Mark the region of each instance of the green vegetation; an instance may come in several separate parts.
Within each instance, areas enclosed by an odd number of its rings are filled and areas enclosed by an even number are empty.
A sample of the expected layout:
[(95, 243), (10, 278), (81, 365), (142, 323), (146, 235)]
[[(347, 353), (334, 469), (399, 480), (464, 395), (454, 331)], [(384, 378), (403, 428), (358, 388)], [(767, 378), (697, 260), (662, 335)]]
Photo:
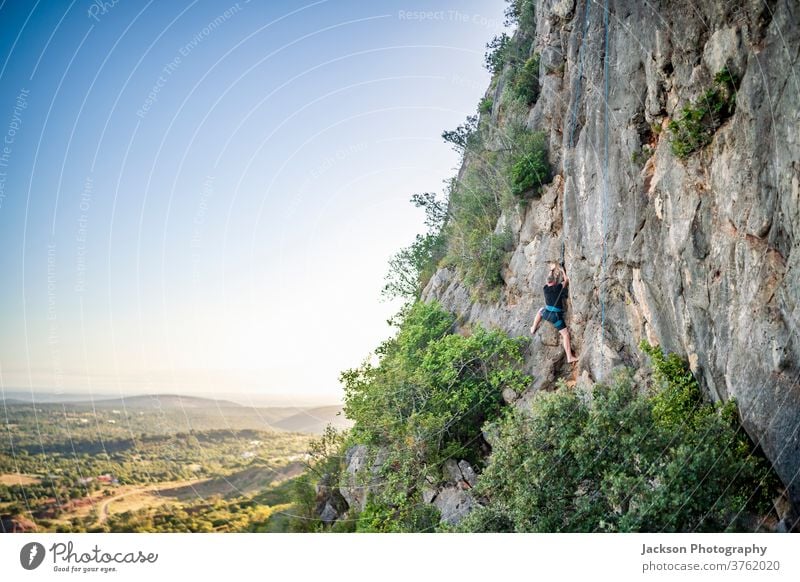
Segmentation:
[(447, 224), (444, 232), (447, 242), (446, 262), (456, 267), (466, 285), (473, 290), (474, 297), (487, 299), (503, 285), (502, 271), (513, 242), (513, 235), (507, 230), (495, 231), (501, 212), (501, 202), (498, 197), (507, 187), (504, 176), (498, 175), (492, 165), (486, 161), (475, 161), (464, 172), (460, 181), (453, 183), (450, 195), (452, 218)]
[(478, 122), (479, 120), (477, 115), (468, 116), (464, 124), (460, 125), (454, 130), (447, 130), (442, 133), (442, 138), (453, 146), (455, 150), (463, 154), (470, 150), (473, 151), (478, 148), (480, 135), (478, 131)]
[(494, 74), (501, 73), (506, 65), (514, 69), (528, 59), (535, 33), (535, 8), (533, 0), (510, 0), (505, 13), (507, 26), (517, 25), (517, 30), (512, 38), (505, 33), (495, 36), (486, 46), (487, 50), (484, 60), (485, 67)]
[(484, 58), (484, 64), (487, 70), (495, 74), (501, 71), (509, 57), (509, 52), (511, 45), (511, 38), (506, 33), (502, 33), (497, 35), (486, 45), (487, 51)]
[(728, 69), (724, 69), (715, 76), (713, 86), (705, 92), (699, 99), (684, 107), (678, 117), (669, 122), (668, 128), (671, 133), (670, 143), (673, 154), (682, 159), (686, 158), (696, 151), (711, 143), (715, 132), (723, 123), (735, 113), (736, 103), (736, 89), (739, 81)]
[[(236, 406), (221, 408), (211, 400), (205, 409), (196, 404), (183, 410), (166, 396), (162, 408), (154, 409), (149, 398), (136, 401), (143, 406), (114, 409), (108, 404), (36, 404), (15, 404), (5, 407), (10, 427), (14, 427), (6, 446), (0, 450), (0, 517), (33, 521), (39, 531), (250, 531), (263, 526), (289, 504), (288, 492), (272, 493), (269, 507), (257, 498), (280, 487), (275, 483), (290, 479), (302, 469), (300, 461), (311, 440), (310, 436), (237, 427), (256, 424), (258, 415), (271, 412)], [(226, 425), (225, 429), (187, 429), (196, 423), (198, 427)]]
[[(325, 493), (335, 490), (338, 486), (342, 468), (342, 456), (347, 447), (346, 433), (338, 431), (329, 426), (322, 436), (312, 442), (309, 448), (306, 473), (295, 479), (291, 486), (290, 499), (292, 504), (282, 531), (306, 533), (329, 531), (320, 519), (321, 507), (318, 492)], [(350, 521), (335, 523), (332, 532), (352, 531), (354, 524)], [(340, 496), (336, 496), (340, 510), (346, 510), (346, 503)]]
[(422, 290), (439, 267), (453, 267), (476, 301), (496, 302), (504, 285), (503, 273), (514, 245), (514, 234), (501, 217), (511, 218), (530, 201), (540, 196), (542, 189), (552, 178), (546, 133), (529, 131), (525, 124), (529, 108), (539, 96), (539, 54), (530, 55), (535, 29), (534, 3), (529, 0), (511, 0), (506, 12), (508, 24), (518, 24), (519, 28), (512, 38), (503, 32), (489, 43), (485, 66), (496, 75), (506, 75), (509, 81), (501, 99), (497, 121), (490, 115), (496, 104), (492, 98), (484, 97), (478, 105), (478, 115), (469, 115), (463, 124), (442, 133), (442, 138), (463, 156), (462, 172), (448, 183), (442, 203), (432, 194), (419, 195), (411, 200), (428, 213), (432, 211), (436, 219), (426, 221), (428, 232), (417, 236), (413, 243), (396, 254), (390, 262), (384, 294), (389, 297), (402, 297), (412, 301), (419, 298)]
[(488, 465), (479, 482), (476, 494), (488, 496), (488, 504), (465, 519), (460, 528), (467, 531), (505, 530), (543, 532), (572, 531), (722, 531), (747, 529), (743, 519), (753, 512), (770, 510), (764, 492), (776, 484), (769, 466), (754, 453), (753, 447), (737, 423), (735, 403), (719, 407), (703, 403), (698, 384), (675, 354), (664, 358), (660, 349), (642, 345), (652, 359), (656, 385), (643, 394), (633, 382), (629, 373), (619, 373), (609, 385), (597, 385), (590, 396), (563, 388), (554, 393), (539, 393), (528, 415), (518, 411), (509, 412), (498, 425), (499, 436)]
[(464, 156), (466, 162), (460, 175), (449, 182), (444, 201), (429, 193), (415, 195), (411, 200), (416, 206), (425, 210), (427, 233), (418, 235), (409, 247), (403, 249), (391, 259), (384, 294), (389, 297), (401, 297), (411, 300), (417, 299), (437, 268), (443, 265), (454, 267), (477, 300), (495, 301), (504, 283), (502, 275), (514, 243), (513, 233), (506, 227), (497, 227), (502, 213), (513, 214), (519, 205), (539, 196), (543, 186), (552, 179), (546, 136), (543, 132), (530, 132), (522, 121), (526, 110), (512, 108), (507, 113), (510, 117), (502, 130), (494, 125), (489, 117), (470, 116), (454, 130), (443, 132), (442, 137)]
[(509, 5), (506, 9), (505, 14), (506, 20), (505, 24), (508, 26), (516, 25), (519, 32), (526, 36), (532, 36), (535, 29), (535, 0), (508, 0)]
[(538, 100), (540, 88), (539, 79), (540, 58), (538, 54), (534, 54), (531, 58), (527, 59), (523, 65), (516, 71), (512, 79), (510, 89), (513, 96), (523, 101), (526, 105), (531, 106)]
[(415, 241), (408, 247), (402, 249), (390, 259), (388, 272), (382, 294), (389, 298), (401, 297), (411, 300), (415, 299), (433, 275), (441, 260), (446, 255), (446, 241), (443, 228), (447, 219), (447, 204), (439, 200), (434, 193), (413, 194), (411, 201), (416, 207), (424, 209), (426, 217), (425, 224), (428, 230), (425, 234), (416, 236)]
[(547, 138), (545, 132), (523, 132), (519, 141), (520, 152), (511, 166), (511, 173), (512, 193), (522, 201), (539, 195), (543, 186), (552, 180), (552, 175), (548, 157)]
[[(502, 272), (514, 243), (513, 233), (507, 228), (498, 227), (498, 221), (503, 213), (511, 215), (519, 203), (524, 203), (540, 194), (542, 186), (551, 180), (546, 137), (543, 132), (531, 132), (520, 122), (508, 122), (503, 132), (484, 122), (474, 130), (477, 136), (470, 138), (475, 147), (469, 147), (464, 154), (469, 159), (459, 179), (451, 181), (449, 193), (449, 217), (442, 230), (446, 243), (445, 263), (456, 268), (476, 299), (494, 301), (503, 283)], [(490, 142), (500, 144), (493, 150), (483, 149), (481, 145)]]
[(375, 363), (365, 362), (361, 367), (344, 372), (341, 377), (346, 393), (346, 415), (356, 422), (347, 441), (352, 444), (367, 444), (373, 450), (383, 446), (388, 453), (380, 468), (382, 487), (372, 495), (366, 509), (358, 518), (358, 531), (415, 531), (432, 528), (438, 521), (435, 509), (421, 503), (421, 491), (428, 479), (438, 480), (442, 462), (451, 457), (480, 461), (481, 426), (499, 417), (502, 407), (501, 391), (506, 387), (518, 392), (526, 388), (530, 379), (520, 371), (522, 343), (499, 332), (477, 328), (467, 337), (451, 333), (455, 318), (435, 304), (416, 303), (407, 307), (396, 322), (399, 328), (396, 336), (382, 344), (376, 351), (379, 361)]

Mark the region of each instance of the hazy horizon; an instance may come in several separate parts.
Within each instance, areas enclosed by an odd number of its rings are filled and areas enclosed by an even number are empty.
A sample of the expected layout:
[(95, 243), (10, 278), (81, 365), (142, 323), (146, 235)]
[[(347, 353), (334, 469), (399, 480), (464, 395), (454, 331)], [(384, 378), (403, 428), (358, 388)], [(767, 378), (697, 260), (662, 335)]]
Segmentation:
[(285, 393), (262, 394), (254, 393), (235, 393), (228, 395), (224, 393), (196, 392), (132, 392), (128, 393), (67, 391), (56, 392), (42, 387), (22, 388), (5, 386), (0, 392), (0, 405), (7, 400), (14, 400), (46, 404), (61, 403), (98, 402), (108, 400), (148, 397), (169, 397), (196, 398), (220, 401), (228, 401), (242, 406), (302, 408), (332, 406), (343, 406), (343, 400), (335, 400), (329, 395), (322, 393), (305, 393), (301, 395)]

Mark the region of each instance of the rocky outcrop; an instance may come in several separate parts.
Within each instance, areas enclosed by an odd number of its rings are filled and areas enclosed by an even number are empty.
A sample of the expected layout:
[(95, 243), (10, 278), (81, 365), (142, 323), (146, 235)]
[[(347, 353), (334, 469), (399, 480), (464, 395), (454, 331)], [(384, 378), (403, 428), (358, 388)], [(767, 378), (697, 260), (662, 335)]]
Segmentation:
[(467, 492), (455, 487), (447, 486), (441, 490), (433, 502), (435, 506), (439, 511), (441, 516), (441, 523), (450, 525), (454, 525), (458, 523), (472, 510), (475, 503), (472, 498)]
[(339, 491), (349, 507), (357, 512), (363, 511), (366, 504), (368, 494), (379, 486), (381, 481), (380, 472), (387, 457), (387, 451), (383, 449), (371, 449), (364, 445), (357, 445), (348, 449), (345, 454), (344, 464), (345, 468), (340, 478)]
[[(500, 219), (515, 230), (516, 245), (504, 274), (504, 292), (498, 303), (476, 303), (455, 272), (439, 269), (424, 290), (423, 299), (436, 300), (460, 315), (465, 325), (478, 323), (526, 336), (539, 303), (547, 263), (559, 259), (563, 240), (571, 287), (568, 321), (585, 381), (603, 380), (616, 365), (640, 366), (639, 342), (644, 339), (685, 357), (713, 400), (737, 399), (745, 428), (772, 461), (796, 510), (800, 503), (800, 233), (800, 6), (796, 0), (748, 0), (734, 3), (699, 0), (609, 0), (608, 46), (606, 50), (602, 3), (568, 0), (537, 1), (535, 52), (541, 54), (541, 95), (528, 114), (528, 126), (548, 133), (555, 179), (523, 212)], [(711, 144), (682, 161), (670, 152), (668, 121), (711, 86), (715, 74), (726, 67), (739, 78), (735, 114), (717, 130)], [(526, 358), (536, 391), (564, 374), (563, 355), (555, 331), (544, 325)]]
[(349, 507), (332, 476), (326, 473), (316, 485), (316, 502), (315, 511), (325, 525), (329, 525), (341, 518), (347, 511)]
[(441, 523), (449, 525), (457, 525), (477, 504), (470, 492), (477, 482), (477, 474), (468, 462), (464, 460), (447, 459), (442, 466), (442, 474), (444, 482), (437, 487), (433, 487), (423, 490), (422, 496), (425, 503), (431, 503), (439, 510)]
[[(346, 450), (344, 462), (345, 468), (340, 477), (338, 487), (326, 487), (327, 483), (324, 478), (317, 487), (317, 505), (316, 512), (324, 523), (330, 524), (346, 515), (350, 518), (364, 510), (369, 496), (377, 491), (381, 485), (380, 473), (387, 458), (387, 451), (383, 449), (371, 449), (364, 445), (356, 445)], [(444, 524), (456, 525), (477, 505), (469, 491), (477, 484), (478, 474), (466, 460), (447, 459), (442, 465), (441, 478), (428, 477), (426, 485), (419, 493), (422, 502), (436, 507), (440, 514), (440, 522)]]

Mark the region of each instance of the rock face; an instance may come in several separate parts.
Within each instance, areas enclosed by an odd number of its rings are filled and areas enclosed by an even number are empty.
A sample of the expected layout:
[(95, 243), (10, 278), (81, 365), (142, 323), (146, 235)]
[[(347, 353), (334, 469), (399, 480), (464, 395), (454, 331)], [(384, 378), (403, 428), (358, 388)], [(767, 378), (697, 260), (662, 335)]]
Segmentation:
[(340, 478), (339, 491), (346, 502), (348, 507), (359, 512), (364, 510), (369, 492), (379, 486), (381, 480), (379, 473), (387, 457), (387, 453), (385, 449), (370, 450), (366, 445), (356, 445), (346, 450), (344, 462), (345, 468)]
[(348, 509), (348, 504), (341, 494), (337, 484), (330, 475), (326, 474), (321, 478), (316, 487), (316, 505), (315, 510), (323, 523), (330, 525), (342, 516)]
[[(505, 288), (499, 303), (475, 303), (455, 272), (440, 269), (424, 289), (423, 300), (438, 300), (468, 323), (500, 328), (513, 335), (527, 335), (541, 297), (548, 262), (560, 260), (562, 240), (572, 288), (567, 320), (586, 381), (603, 380), (615, 365), (640, 365), (638, 345), (642, 338), (685, 357), (713, 400), (737, 399), (745, 428), (773, 462), (797, 513), (800, 502), (800, 219), (800, 4), (795, 0), (744, 0), (738, 3), (700, 0), (609, 0), (608, 46), (606, 51), (602, 2), (543, 0), (537, 3), (535, 52), (541, 54), (540, 97), (528, 114), (528, 127), (548, 133), (555, 180), (519, 215), (500, 218), (515, 229), (516, 245), (504, 275)], [(714, 76), (725, 66), (740, 78), (735, 114), (717, 130), (711, 144), (681, 161), (671, 153), (667, 122), (712, 85)], [(563, 374), (563, 354), (555, 331), (545, 324), (526, 358), (537, 389)], [(607, 108), (605, 100), (604, 63), (607, 67)]]
[(441, 490), (433, 502), (433, 503), (440, 512), (441, 516), (441, 522), (450, 525), (454, 525), (460, 522), (473, 508), (474, 502), (471, 496), (464, 491), (455, 487), (449, 486)]

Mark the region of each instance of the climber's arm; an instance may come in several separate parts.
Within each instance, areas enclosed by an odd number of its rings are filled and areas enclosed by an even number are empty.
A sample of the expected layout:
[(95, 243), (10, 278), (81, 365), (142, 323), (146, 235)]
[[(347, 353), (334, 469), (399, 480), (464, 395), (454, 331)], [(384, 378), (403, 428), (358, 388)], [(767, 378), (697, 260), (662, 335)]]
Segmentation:
[(566, 288), (569, 284), (569, 279), (563, 266), (560, 268), (562, 276), (562, 286)]

